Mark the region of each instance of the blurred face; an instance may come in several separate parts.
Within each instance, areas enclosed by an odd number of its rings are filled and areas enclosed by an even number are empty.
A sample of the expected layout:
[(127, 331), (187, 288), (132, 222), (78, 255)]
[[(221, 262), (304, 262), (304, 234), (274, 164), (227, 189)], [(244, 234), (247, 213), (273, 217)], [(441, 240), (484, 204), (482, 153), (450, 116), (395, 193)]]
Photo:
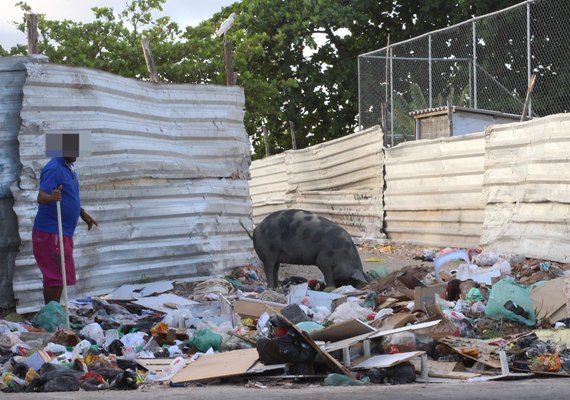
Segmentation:
[(64, 157), (64, 159), (67, 163), (71, 163), (75, 162), (77, 157)]

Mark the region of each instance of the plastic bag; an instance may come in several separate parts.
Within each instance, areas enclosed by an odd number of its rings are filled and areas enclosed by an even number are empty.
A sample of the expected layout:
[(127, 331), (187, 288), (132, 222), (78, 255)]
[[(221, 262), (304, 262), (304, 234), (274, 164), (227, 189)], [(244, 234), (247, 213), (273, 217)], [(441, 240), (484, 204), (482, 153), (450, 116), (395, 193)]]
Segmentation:
[(60, 327), (65, 327), (67, 319), (66, 316), (65, 311), (59, 302), (54, 301), (48, 302), (48, 304), (41, 308), (39, 312), (33, 317), (32, 322), (33, 326), (38, 328), (42, 328), (49, 332), (54, 332)]
[(521, 323), (529, 327), (536, 325), (536, 318), (534, 308), (530, 296), (530, 289), (523, 285), (518, 284), (512, 280), (508, 279), (504, 279), (493, 285), (489, 297), (485, 311), (485, 315), (491, 318), (498, 319), (503, 318)]
[(102, 328), (98, 323), (94, 322), (85, 326), (79, 333), (85, 337), (86, 337), (95, 341), (98, 346), (102, 346), (105, 342), (105, 334)]
[(386, 354), (393, 354), (398, 353), (411, 352), (416, 350), (416, 335), (412, 332), (402, 332), (386, 336), (382, 340), (382, 346)]
[(364, 308), (360, 306), (357, 302), (346, 302), (337, 307), (334, 312), (330, 315), (329, 319), (335, 323), (356, 319), (367, 320), (368, 315), (373, 311), (368, 308)]
[(195, 332), (191, 342), (199, 351), (204, 352), (211, 348), (215, 350), (219, 351), (221, 346), (222, 340), (222, 336), (217, 334), (213, 332), (209, 329), (202, 329)]

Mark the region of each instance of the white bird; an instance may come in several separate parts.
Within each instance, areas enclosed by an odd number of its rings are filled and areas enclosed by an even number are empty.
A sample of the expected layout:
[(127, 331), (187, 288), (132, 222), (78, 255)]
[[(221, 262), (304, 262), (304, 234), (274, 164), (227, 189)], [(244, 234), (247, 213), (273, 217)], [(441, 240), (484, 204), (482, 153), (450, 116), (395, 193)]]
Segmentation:
[(229, 29), (230, 29), (234, 22), (236, 14), (235, 13), (231, 13), (227, 19), (223, 22), (215, 33), (215, 35), (219, 37), (220, 36), (226, 34)]

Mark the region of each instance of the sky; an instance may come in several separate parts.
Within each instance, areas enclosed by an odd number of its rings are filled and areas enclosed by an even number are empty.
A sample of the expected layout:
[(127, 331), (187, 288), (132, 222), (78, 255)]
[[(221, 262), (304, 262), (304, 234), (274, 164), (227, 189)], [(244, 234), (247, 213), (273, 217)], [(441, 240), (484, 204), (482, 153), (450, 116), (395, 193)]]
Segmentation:
[[(78, 22), (89, 22), (94, 19), (91, 7), (112, 7), (116, 12), (123, 11), (128, 0), (22, 0), (31, 7), (33, 12), (40, 14), (46, 14), (47, 19), (56, 20), (69, 19)], [(183, 27), (190, 25), (194, 26), (211, 17), (225, 7), (239, 0), (167, 0), (163, 6), (163, 12), (156, 15), (156, 17), (166, 15)], [(12, 21), (21, 21), (23, 14), (20, 8), (15, 5), (19, 0), (0, 0), (0, 45), (7, 50), (17, 44), (27, 44), (26, 34), (17, 30)]]

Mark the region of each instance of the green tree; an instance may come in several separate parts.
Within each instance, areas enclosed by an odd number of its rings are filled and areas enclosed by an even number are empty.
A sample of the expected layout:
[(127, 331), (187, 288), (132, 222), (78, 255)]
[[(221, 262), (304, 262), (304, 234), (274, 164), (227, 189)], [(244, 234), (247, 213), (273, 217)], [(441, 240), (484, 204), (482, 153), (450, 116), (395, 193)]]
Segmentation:
[[(357, 129), (358, 101), (358, 55), (385, 46), (389, 33), (393, 42), (405, 39), (467, 19), (473, 15), (492, 11), (517, 2), (512, 0), (425, 0), (379, 1), (357, 0), (243, 0), (223, 9), (208, 20), (195, 27), (182, 28), (168, 17), (153, 19), (153, 12), (161, 9), (166, 0), (132, 0), (118, 13), (107, 7), (94, 7), (94, 22), (50, 21), (40, 14), (38, 21), (40, 36), (39, 50), (53, 62), (95, 68), (133, 78), (146, 79), (147, 73), (140, 43), (141, 35), (149, 38), (158, 74), (162, 80), (180, 83), (225, 84), (222, 38), (213, 37), (213, 32), (231, 12), (236, 12), (238, 18), (226, 37), (232, 44), (237, 83), (244, 88), (246, 98), (244, 123), (255, 150), (254, 158), (263, 157), (262, 125), (269, 129), (272, 154), (291, 148), (289, 122), (293, 123), (297, 133), (297, 147), (301, 148), (345, 135)], [(25, 54), (25, 46), (18, 46), (10, 50), (10, 54)], [(19, 2), (24, 13), (30, 10), (25, 2)], [(0, 54), (6, 55), (6, 51), (0, 48)], [(24, 30), (23, 21), (19, 29)]]

